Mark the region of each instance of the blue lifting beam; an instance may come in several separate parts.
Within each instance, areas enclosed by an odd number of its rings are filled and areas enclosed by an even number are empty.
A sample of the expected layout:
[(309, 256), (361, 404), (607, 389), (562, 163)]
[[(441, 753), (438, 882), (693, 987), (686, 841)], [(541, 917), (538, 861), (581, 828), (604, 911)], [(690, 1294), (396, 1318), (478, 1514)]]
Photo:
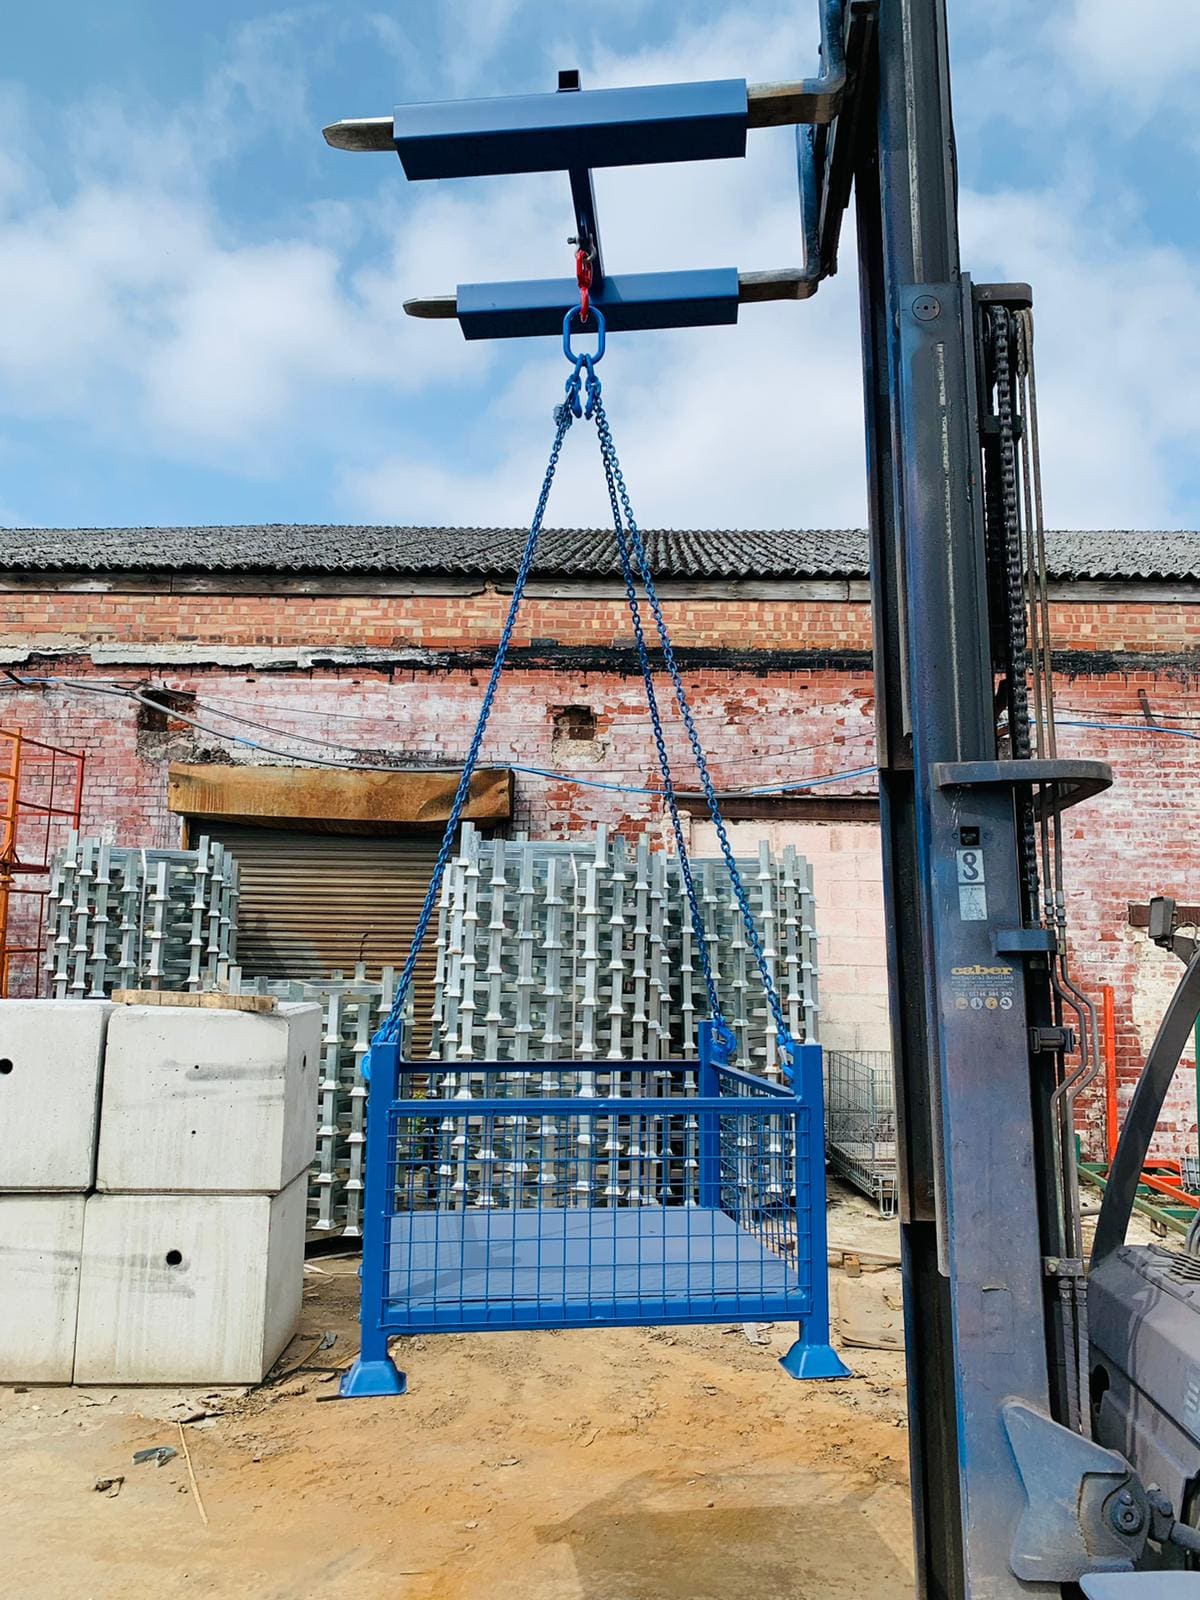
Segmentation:
[(408, 179), (421, 180), (666, 163), (745, 156), (749, 98), (745, 80), (732, 80), (541, 94), (398, 106), (394, 112), (392, 141)]
[[(836, 266), (837, 239), (848, 196), (863, 65), (873, 33), (878, 0), (821, 0), (821, 72), (813, 79), (755, 85), (736, 79), (584, 91), (577, 70), (560, 72), (557, 92), (397, 106), (391, 118), (352, 119), (334, 123), (323, 130), (330, 145), (350, 151), (395, 151), (409, 181), (551, 171), (567, 171), (576, 228), (570, 239), (591, 265), (590, 299), (603, 311), (610, 332), (733, 324), (743, 303), (809, 297)], [(604, 271), (592, 169), (744, 157), (749, 129), (790, 125), (796, 128), (804, 266), (744, 274), (731, 267), (611, 276)], [(558, 335), (564, 306), (578, 296), (568, 278), (512, 282), (459, 284), (455, 294), (406, 300), (406, 313), (421, 318), (457, 318), (466, 339)]]
[[(733, 324), (737, 321), (739, 285), (735, 268), (712, 268), (677, 272), (630, 274), (607, 277), (601, 290), (592, 289), (592, 301), (602, 309), (609, 332)], [(465, 284), (458, 287), (456, 313), (466, 339), (476, 339), (561, 333), (564, 306), (579, 298), (575, 280), (567, 277), (552, 280)]]

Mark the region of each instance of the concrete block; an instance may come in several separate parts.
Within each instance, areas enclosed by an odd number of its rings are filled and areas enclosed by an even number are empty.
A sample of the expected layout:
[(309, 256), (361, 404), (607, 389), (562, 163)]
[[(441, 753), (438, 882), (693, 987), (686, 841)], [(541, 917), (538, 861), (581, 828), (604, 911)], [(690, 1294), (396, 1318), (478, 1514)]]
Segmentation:
[(832, 948), (835, 942), (852, 940), (858, 938), (860, 910), (854, 907), (831, 907), (819, 912), (817, 918), (817, 926), (823, 950)]
[(308, 1175), (300, 1175), (279, 1195), (91, 1195), (86, 1204), (75, 1374), (77, 1383), (182, 1384), (247, 1383), (261, 1381), (293, 1336), (301, 1309)]
[(827, 1021), (823, 1014), (820, 1034), (821, 1042), (826, 1052), (835, 1051), (853, 1051), (859, 1047), (860, 1030), (851, 1020), (839, 1018)]
[(862, 904), (864, 891), (862, 885), (854, 879), (849, 878), (828, 881), (824, 886), (819, 904), (823, 902), (826, 907), (856, 909)]
[(112, 1006), (102, 1001), (0, 999), (0, 1191), (85, 1192), (94, 1184), (98, 1114), (105, 1035)]
[(130, 1193), (277, 1193), (308, 1167), (315, 1152), (322, 1013), (317, 1004), (283, 1004), (272, 1014), (164, 1007), (118, 1006), (109, 1026), (96, 1184), (103, 1191)]
[(820, 978), (821, 993), (827, 1011), (829, 1008), (828, 1003), (832, 997), (854, 997), (858, 992), (857, 970), (854, 966), (831, 960), (826, 960), (821, 963)]
[(72, 1382), (85, 1208), (82, 1195), (0, 1195), (0, 1279), (3, 1307), (0, 1317), (0, 1382), (65, 1383)]

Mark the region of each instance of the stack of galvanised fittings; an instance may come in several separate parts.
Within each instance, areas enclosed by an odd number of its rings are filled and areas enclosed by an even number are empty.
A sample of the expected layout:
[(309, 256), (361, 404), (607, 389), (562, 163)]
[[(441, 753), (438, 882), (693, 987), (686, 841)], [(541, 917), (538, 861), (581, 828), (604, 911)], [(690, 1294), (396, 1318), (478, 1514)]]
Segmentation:
[[(565, 1059), (591, 1061), (685, 1059), (696, 1055), (696, 1025), (709, 1011), (702, 968), (677, 859), (641, 840), (632, 847), (600, 826), (590, 838), (567, 843), (483, 838), (467, 823), (443, 884), (439, 915), (432, 1058), (445, 1061)], [(769, 967), (794, 1039), (814, 1040), (818, 1009), (815, 926), (811, 871), (791, 846), (776, 860), (764, 843), (757, 858), (738, 862)], [(723, 1013), (738, 1037), (737, 1064), (776, 1080), (781, 1075), (775, 1027), (724, 861), (701, 859), (691, 863), (706, 945)]]
[(359, 964), (350, 978), (335, 972), (329, 979), (309, 982), (244, 977), (236, 967), (231, 973), (228, 987), (234, 995), (265, 994), (289, 1002), (315, 1002), (322, 1007), (323, 1024), (317, 1110), (317, 1145), (308, 1191), (308, 1232), (314, 1235), (362, 1236), (367, 1086), (362, 1066), (373, 1035), (390, 1011), (395, 989), (395, 970), (386, 966), (378, 979), (368, 978), (365, 964)]
[(221, 985), (236, 957), (238, 877), (236, 861), (219, 845), (202, 836), (196, 850), (147, 850), (117, 846), (73, 833), (54, 863), (47, 906), (45, 972), (54, 998), (99, 999), (123, 989), (201, 992)]
[[(696, 1085), (664, 1072), (616, 1073), (615, 1063), (696, 1058), (698, 1024), (711, 1009), (681, 874), (676, 858), (597, 829), (592, 838), (567, 844), (483, 839), (468, 825), (444, 883), (440, 908), (431, 1059), (460, 1066), (453, 1083), (455, 1095), (560, 1094), (564, 1086), (554, 1073), (490, 1077), (471, 1073), (470, 1061), (594, 1063), (594, 1072), (569, 1080), (583, 1094), (654, 1096), (696, 1092)], [(756, 859), (738, 863), (792, 1038), (813, 1041), (818, 1011), (812, 885), (807, 863), (790, 848), (777, 861), (765, 845)], [(782, 1076), (775, 1025), (724, 861), (696, 860), (691, 865), (705, 943), (723, 1013), (737, 1035), (737, 1064), (773, 1080)], [(486, 1118), (461, 1129), (463, 1148), (453, 1176), (465, 1205), (520, 1205), (514, 1174), (539, 1169), (548, 1142), (573, 1136), (569, 1110), (561, 1117), (516, 1118), (527, 1148), (500, 1148)], [(594, 1137), (608, 1141), (604, 1205), (646, 1204), (648, 1164), (637, 1127), (625, 1143), (602, 1118)], [(660, 1154), (687, 1169), (695, 1152), (683, 1147)]]

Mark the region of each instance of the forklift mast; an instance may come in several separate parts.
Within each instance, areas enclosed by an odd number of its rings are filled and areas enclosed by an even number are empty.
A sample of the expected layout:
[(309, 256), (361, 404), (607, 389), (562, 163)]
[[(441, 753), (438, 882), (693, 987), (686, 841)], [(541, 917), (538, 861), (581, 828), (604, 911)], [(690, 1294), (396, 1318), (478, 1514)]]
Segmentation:
[(1143, 1549), (1150, 1513), (1124, 1458), (1091, 1443), (1087, 1407), (1086, 1307), (1070, 1106), (1095, 1069), (1095, 1016), (1067, 970), (1060, 812), (1112, 782), (1105, 765), (1056, 756), (1033, 381), (1031, 293), (1024, 285), (974, 285), (961, 270), (945, 0), (883, 0), (855, 176), (865, 390), (878, 752), (897, 1108), (902, 1249), (916, 1550), (920, 1594), (975, 1599), (1071, 1592), (1083, 1572), (1127, 1569)]
[[(1120, 1453), (1091, 1439), (1086, 1294), (1072, 1112), (1098, 1068), (1095, 1009), (1070, 977), (1061, 813), (1112, 783), (1103, 762), (1061, 758), (1057, 751), (1034, 370), (1032, 292), (1023, 284), (974, 284), (961, 268), (945, 0), (819, 0), (822, 46), (817, 78), (754, 86), (739, 80), (585, 92), (575, 71), (560, 74), (558, 93), (397, 108), (394, 115), (333, 123), (325, 138), (338, 149), (396, 152), (410, 180), (556, 170), (569, 175), (578, 279), (475, 284), (405, 305), (412, 316), (456, 318), (467, 339), (555, 334), (579, 292), (603, 309), (609, 331), (732, 323), (751, 301), (809, 298), (836, 268), (840, 221), (853, 193), (857, 219), (883, 862), (895, 1071), (912, 1481), (919, 1594), (929, 1600), (1007, 1600), (1026, 1595), (1102, 1595), (1107, 1574), (1127, 1574), (1168, 1531), (1171, 1510)], [(796, 125), (804, 267), (749, 273), (721, 269), (615, 275), (602, 256), (591, 167), (741, 156), (749, 128)]]

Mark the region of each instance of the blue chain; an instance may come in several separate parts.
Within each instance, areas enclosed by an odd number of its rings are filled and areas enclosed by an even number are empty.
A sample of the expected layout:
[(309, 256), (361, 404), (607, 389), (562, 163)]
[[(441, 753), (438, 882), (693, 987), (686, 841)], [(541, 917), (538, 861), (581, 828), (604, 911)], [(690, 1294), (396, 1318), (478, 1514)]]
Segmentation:
[[(684, 837), (653, 677), (614, 472), (604, 448), (601, 433), (601, 451), (628, 606), (631, 618), (663, 787), (663, 794), (669, 814), (689, 910), (689, 915), (707, 994), (715, 1033), (731, 1053), (736, 1049), (736, 1037), (724, 1017), (712, 968), (705, 928), (696, 893), (690, 860)], [(596, 415), (598, 432), (606, 425), (600, 394), (600, 381), (592, 370), (588, 382), (588, 415)]]
[[(573, 307), (564, 318), (562, 347), (573, 369), (565, 384), (566, 399), (555, 411), (556, 433), (484, 698), (435, 864), (391, 1010), (375, 1037), (375, 1043), (399, 1038), (405, 1006), (457, 833), (536, 551), (563, 442), (575, 417), (595, 420), (618, 549), (662, 781), (715, 1033), (731, 1054), (737, 1041), (722, 1012), (677, 803), (634, 576), (634, 561), (650, 608), (709, 810), (774, 1022), (785, 1071), (791, 1062), (793, 1043), (737, 865), (653, 580), (643, 538), (635, 520), (601, 398), (601, 383), (594, 366), (604, 355), (605, 331), (603, 314), (594, 307), (600, 339), (595, 354), (575, 354), (570, 345), (570, 324), (578, 309)], [(370, 1051), (363, 1072), (370, 1077)]]
[[(744, 926), (776, 1028), (776, 1036), (786, 1070), (791, 1061), (793, 1042), (732, 848), (711, 775), (680, 674), (643, 539), (635, 519), (601, 397), (601, 384), (593, 369), (588, 372), (588, 414), (594, 416), (614, 517), (614, 524), (639, 653), (668, 805), (671, 813), (694, 929), (702, 926), (666, 760), (663, 737), (628, 559), (625, 530), (634, 554), (700, 780)], [(706, 949), (697, 933), (713, 1019), (720, 1029), (728, 1030), (717, 1001)]]
[[(512, 596), (476, 726), (461, 775), (428, 889), (418, 918), (409, 953), (399, 979), (392, 1008), (374, 1038), (382, 1043), (399, 1038), (405, 1007), (418, 960), (439, 895), (445, 871), (467, 801), (471, 783), (537, 547), (562, 446), (575, 414), (571, 392), (573, 382), (578, 393), (580, 376), (578, 368), (567, 382), (568, 399), (555, 410), (556, 431), (543, 483), (514, 585)], [(369, 1059), (364, 1068), (369, 1079)]]

